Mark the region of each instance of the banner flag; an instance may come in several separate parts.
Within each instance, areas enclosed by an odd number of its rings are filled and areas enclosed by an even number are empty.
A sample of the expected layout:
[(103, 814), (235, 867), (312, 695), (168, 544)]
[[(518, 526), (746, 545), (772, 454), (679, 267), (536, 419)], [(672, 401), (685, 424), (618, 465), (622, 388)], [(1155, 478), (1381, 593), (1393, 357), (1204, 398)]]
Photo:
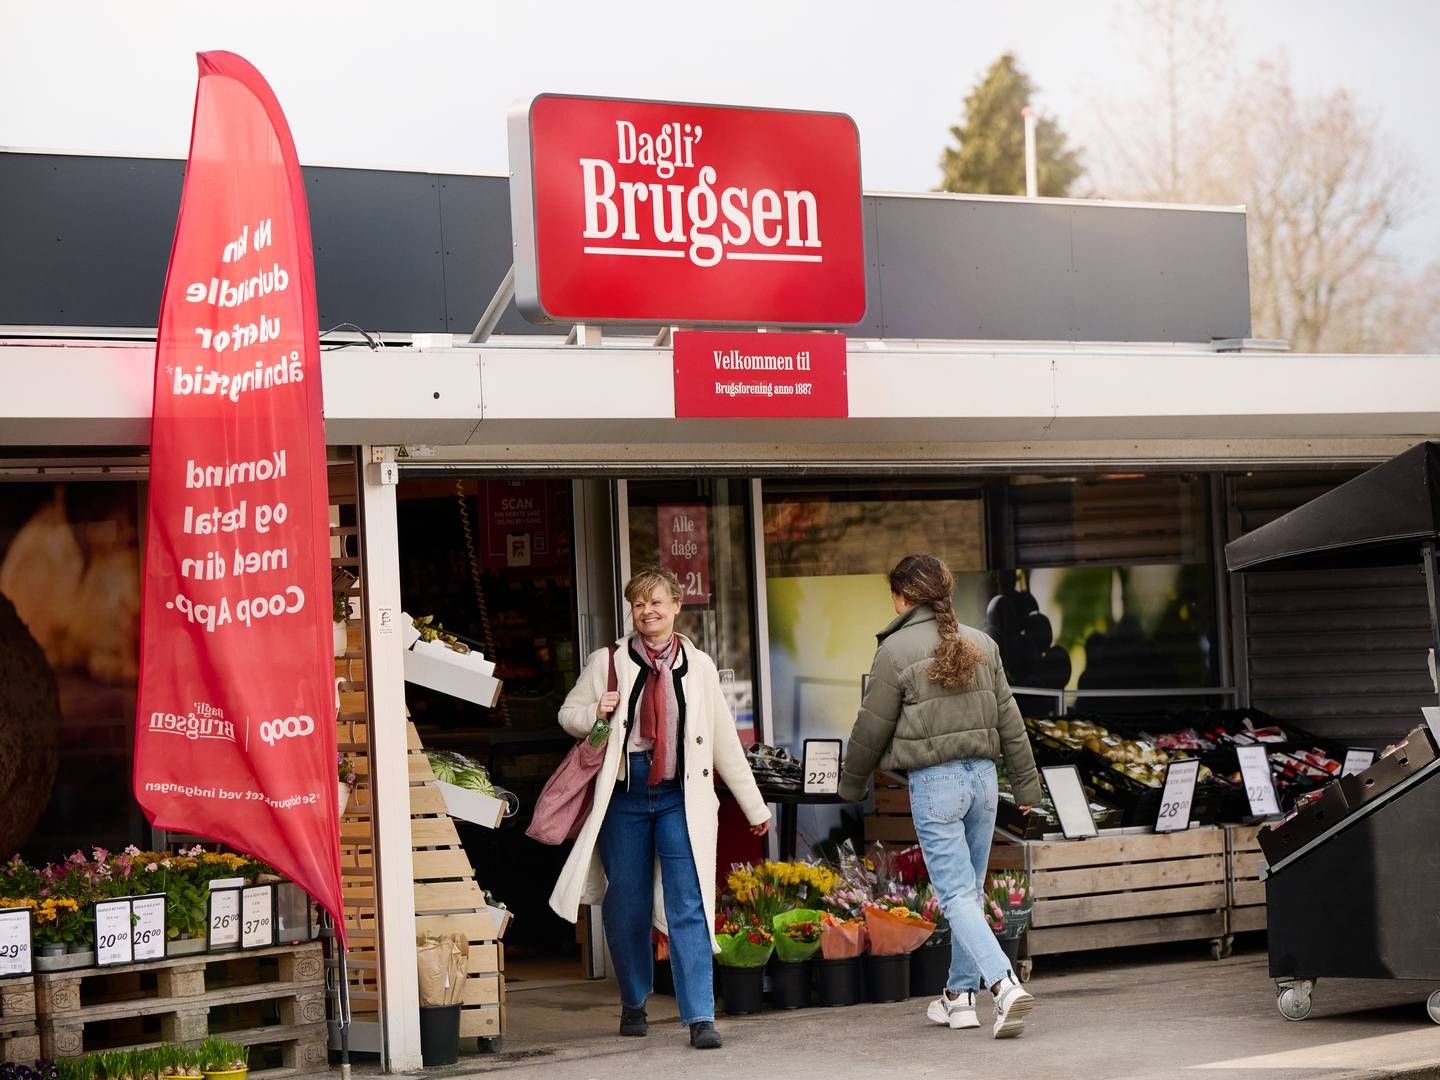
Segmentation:
[(141, 662), (134, 763), (134, 794), (155, 827), (207, 836), (263, 861), (301, 886), (331, 913), (344, 936), (339, 849), (328, 495), (317, 313), (310, 229), (301, 171), (287, 123), (270, 86), (248, 62), (229, 52), (201, 53), (190, 151), (158, 325), (141, 628)]

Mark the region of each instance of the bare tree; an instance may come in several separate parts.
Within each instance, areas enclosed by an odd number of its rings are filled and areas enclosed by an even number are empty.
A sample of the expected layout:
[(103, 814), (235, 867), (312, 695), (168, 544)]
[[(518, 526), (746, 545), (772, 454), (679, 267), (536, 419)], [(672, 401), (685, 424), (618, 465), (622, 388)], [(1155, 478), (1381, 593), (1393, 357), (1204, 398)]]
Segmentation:
[(1136, 0), (1132, 24), (1140, 34), (1137, 54), (1148, 76), (1137, 101), (1101, 103), (1096, 113), (1105, 138), (1089, 138), (1091, 175), (1100, 195), (1114, 197), (1246, 205), (1253, 334), (1285, 339), (1301, 351), (1413, 351), (1440, 345), (1440, 300), (1434, 290), (1440, 267), (1424, 275), (1409, 274), (1387, 254), (1387, 242), (1419, 205), (1420, 191), (1411, 160), (1384, 138), (1377, 119), (1343, 89), (1310, 98), (1296, 93), (1284, 62), (1264, 61), (1243, 77), (1225, 69), (1230, 34), (1218, 6), (1173, 0)]

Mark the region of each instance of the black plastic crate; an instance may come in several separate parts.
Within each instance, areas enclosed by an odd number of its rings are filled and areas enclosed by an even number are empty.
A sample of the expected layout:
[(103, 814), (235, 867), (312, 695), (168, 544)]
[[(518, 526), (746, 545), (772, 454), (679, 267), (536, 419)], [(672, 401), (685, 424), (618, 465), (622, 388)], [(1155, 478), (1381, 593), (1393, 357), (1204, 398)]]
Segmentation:
[(1348, 802), (1339, 782), (1331, 782), (1322, 791), (1320, 797), (1302, 807), (1291, 817), (1274, 825), (1259, 830), (1257, 838), (1268, 864), (1273, 866), (1283, 858), (1298, 850), (1342, 820), (1353, 808)]

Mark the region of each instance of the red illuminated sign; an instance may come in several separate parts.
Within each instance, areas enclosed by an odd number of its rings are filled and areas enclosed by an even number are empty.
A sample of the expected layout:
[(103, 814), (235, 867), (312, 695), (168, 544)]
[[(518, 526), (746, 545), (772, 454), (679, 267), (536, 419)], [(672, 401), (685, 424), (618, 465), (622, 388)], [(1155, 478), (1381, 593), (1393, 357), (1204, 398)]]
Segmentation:
[(841, 114), (543, 95), (510, 117), (511, 198), (518, 307), (532, 321), (690, 323), (843, 327), (861, 321), (866, 309), (859, 143), (855, 122)]
[(848, 386), (845, 338), (840, 334), (802, 333), (679, 332), (674, 335), (675, 415), (679, 417), (848, 417)]

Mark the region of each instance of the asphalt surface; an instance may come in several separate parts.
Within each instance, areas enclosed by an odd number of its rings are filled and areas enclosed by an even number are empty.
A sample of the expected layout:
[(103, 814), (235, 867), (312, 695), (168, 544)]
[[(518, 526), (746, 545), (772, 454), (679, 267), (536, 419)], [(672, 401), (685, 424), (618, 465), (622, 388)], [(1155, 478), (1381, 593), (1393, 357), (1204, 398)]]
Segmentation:
[(1327, 1077), (1336, 1080), (1399, 1076), (1440, 1078), (1440, 1028), (1428, 1018), (1424, 999), (1440, 985), (1324, 979), (1316, 986), (1310, 1018), (1297, 1023), (1281, 1017), (1263, 951), (1252, 946), (1218, 963), (1190, 946), (1039, 960), (1028, 987), (1038, 1000), (1021, 1039), (998, 1041), (989, 1036), (990, 1001), (982, 994), (980, 1030), (952, 1031), (927, 1022), (925, 997), (902, 1003), (764, 1013), (749, 1017), (719, 1017), (724, 1049), (705, 1053), (691, 1050), (671, 998), (652, 998), (650, 1036), (640, 1039), (617, 1037), (618, 1003), (613, 984), (597, 982), (510, 994), (507, 1032), (499, 1054), (462, 1055), (458, 1066), (425, 1071), (427, 1076), (503, 1075), (507, 1080), (659, 1077), (823, 1080), (828, 1076), (852, 1078), (947, 1077), (1074, 1078), (1116, 1080)]

